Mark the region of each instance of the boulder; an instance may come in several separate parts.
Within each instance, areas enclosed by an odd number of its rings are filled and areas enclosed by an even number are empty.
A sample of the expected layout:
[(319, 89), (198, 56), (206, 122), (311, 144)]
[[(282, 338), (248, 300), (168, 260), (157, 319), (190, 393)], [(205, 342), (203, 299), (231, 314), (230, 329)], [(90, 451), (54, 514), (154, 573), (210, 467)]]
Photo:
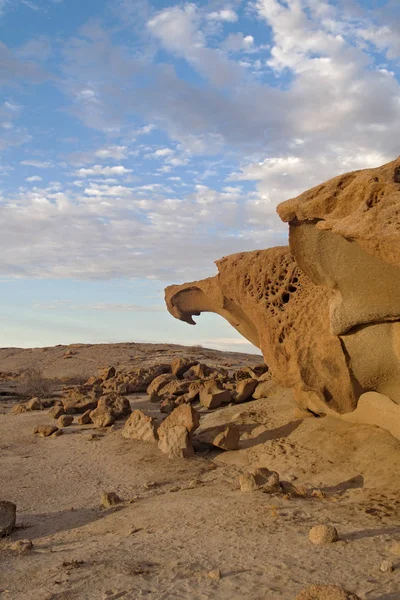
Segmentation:
[(171, 369), (169, 364), (159, 364), (148, 367), (140, 367), (130, 370), (126, 373), (128, 377), (127, 387), (128, 386), (127, 394), (128, 393), (146, 392), (148, 386), (156, 377), (164, 373), (169, 373)]
[(242, 492), (248, 492), (260, 490), (270, 493), (273, 492), (277, 492), (281, 490), (279, 482), (279, 477), (277, 473), (264, 468), (257, 468), (243, 474), (239, 477), (239, 484)]
[(188, 393), (190, 388), (191, 382), (186, 380), (180, 380), (176, 379), (171, 381), (164, 386), (159, 390), (158, 395), (162, 397), (168, 394), (171, 394), (177, 396), (182, 395)]
[(232, 395), (229, 390), (209, 389), (203, 389), (200, 393), (200, 404), (208, 409), (212, 409), (220, 407), (222, 404), (232, 402)]
[(338, 586), (334, 585), (311, 585), (303, 590), (296, 596), (295, 600), (361, 600), (357, 595)]
[(239, 445), (240, 435), (238, 428), (230, 424), (227, 428), (216, 436), (213, 441), (213, 445), (222, 449), (227, 450), (237, 450)]
[(233, 399), (235, 403), (240, 403), (245, 401), (252, 397), (254, 391), (258, 385), (257, 379), (247, 378), (249, 379), (243, 379), (238, 382), (235, 389), (235, 394), (233, 395)]
[(158, 446), (163, 453), (167, 454), (169, 458), (188, 458), (194, 455), (194, 452), (190, 436), (186, 428), (182, 425), (177, 425), (164, 430), (160, 436)]
[(162, 423), (158, 429), (159, 437), (168, 429), (177, 425), (183, 425), (189, 434), (191, 434), (199, 427), (200, 421), (200, 415), (193, 407), (187, 404), (185, 404), (176, 408)]
[(60, 429), (61, 428), (70, 426), (73, 422), (74, 420), (74, 415), (64, 414), (57, 419), (57, 425)]
[(111, 425), (116, 421), (112, 414), (110, 410), (104, 406), (95, 409), (90, 412), (90, 416), (91, 420), (95, 426), (101, 428), (106, 427)]
[(168, 383), (172, 381), (177, 379), (176, 375), (169, 373), (165, 373), (156, 377), (148, 386), (146, 391), (149, 396), (153, 396), (154, 394), (158, 394), (163, 387)]
[(156, 427), (153, 418), (144, 414), (141, 410), (134, 410), (126, 422), (121, 435), (126, 439), (131, 439), (141, 441), (155, 442), (158, 438), (156, 431)]
[(115, 420), (122, 418), (131, 414), (130, 404), (128, 399), (116, 393), (110, 393), (101, 397), (98, 401), (97, 408), (99, 409), (101, 408), (108, 409)]
[(181, 357), (175, 357), (171, 362), (171, 373), (177, 377), (181, 377), (184, 373), (194, 365), (197, 364), (197, 361)]
[(124, 501), (114, 492), (103, 492), (102, 496), (101, 497), (101, 506), (106, 509), (117, 506), (123, 503)]
[(26, 408), (29, 410), (43, 410), (43, 405), (42, 401), (38, 398), (36, 397), (32, 397), (26, 404)]
[(7, 501), (0, 501), (0, 538), (11, 534), (14, 528), (16, 520), (16, 506), (14, 503)]
[(78, 413), (83, 413), (89, 410), (94, 410), (97, 406), (97, 400), (94, 398), (86, 395), (78, 390), (69, 390), (66, 397), (62, 400), (65, 413), (71, 414)]
[(40, 436), (41, 437), (48, 437), (50, 436), (59, 430), (57, 426), (51, 425), (41, 425), (34, 428), (34, 434), (36, 434)]
[(77, 423), (80, 425), (85, 425), (91, 423), (91, 415), (90, 417), (91, 411), (89, 410), (84, 413), (79, 415), (77, 418)]
[(335, 527), (330, 525), (322, 524), (312, 527), (309, 533), (309, 538), (311, 542), (315, 545), (327, 545), (336, 542), (338, 539), (338, 533)]
[[(173, 397), (168, 397), (163, 400), (160, 404), (160, 412), (162, 413), (169, 414), (177, 407), (175, 403), (175, 401)], [(183, 396), (178, 397), (183, 399)]]
[(62, 415), (63, 415), (65, 411), (64, 410), (63, 405), (54, 405), (48, 412), (49, 416), (55, 419), (57, 419)]

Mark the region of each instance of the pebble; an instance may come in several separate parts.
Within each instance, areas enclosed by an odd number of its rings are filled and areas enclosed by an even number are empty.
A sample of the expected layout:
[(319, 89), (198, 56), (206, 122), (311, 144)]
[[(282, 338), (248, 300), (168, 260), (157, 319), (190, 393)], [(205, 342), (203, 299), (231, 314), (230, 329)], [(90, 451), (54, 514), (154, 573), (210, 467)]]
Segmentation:
[(312, 543), (316, 545), (327, 545), (336, 542), (338, 539), (338, 533), (335, 527), (328, 525), (319, 525), (312, 527), (309, 533), (309, 538)]

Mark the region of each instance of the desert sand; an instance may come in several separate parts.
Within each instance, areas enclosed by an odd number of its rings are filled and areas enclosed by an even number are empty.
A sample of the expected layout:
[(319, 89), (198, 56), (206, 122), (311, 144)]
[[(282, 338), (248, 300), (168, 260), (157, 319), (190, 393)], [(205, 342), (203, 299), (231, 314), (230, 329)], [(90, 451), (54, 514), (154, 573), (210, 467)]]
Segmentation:
[[(0, 591), (3, 597), (18, 600), (135, 598), (166, 599), (217, 599), (291, 600), (310, 584), (335, 584), (355, 593), (363, 600), (394, 600), (400, 598), (400, 527), (399, 522), (400, 442), (386, 431), (374, 426), (346, 423), (333, 416), (313, 417), (298, 409), (290, 392), (270, 382), (266, 397), (237, 404), (233, 402), (209, 411), (198, 403), (193, 404), (200, 414), (200, 426), (194, 433), (195, 455), (188, 459), (170, 459), (158, 449), (157, 444), (122, 438), (124, 419), (107, 428), (96, 428), (94, 424), (65, 426), (62, 436), (42, 438), (32, 434), (37, 425), (54, 423), (46, 408), (12, 415), (9, 410), (22, 398), (17, 395), (24, 386), (20, 373), (34, 366), (53, 382), (48, 396), (55, 402), (65, 384), (77, 384), (105, 366), (125, 367), (162, 363), (183, 356), (232, 371), (261, 363), (261, 356), (221, 352), (198, 348), (136, 344), (92, 345), (25, 350), (1, 349), (0, 358), (2, 366), (0, 432), (0, 498), (17, 504), (17, 524), (12, 534), (0, 540)], [(239, 476), (258, 466), (278, 472), (283, 489), (274, 493), (240, 491)], [(212, 439), (230, 423), (240, 429), (239, 449), (227, 452), (212, 446)], [(326, 546), (313, 546), (308, 537), (310, 527), (325, 523), (337, 528), (339, 541)], [(147, 393), (127, 394), (131, 406), (160, 421), (165, 415), (160, 413), (160, 403), (150, 402)], [(100, 506), (103, 492), (115, 492), (123, 503), (106, 509)], [(25, 552), (17, 549), (14, 542), (31, 539), (33, 547)], [(393, 571), (380, 571), (383, 562), (387, 560)]]

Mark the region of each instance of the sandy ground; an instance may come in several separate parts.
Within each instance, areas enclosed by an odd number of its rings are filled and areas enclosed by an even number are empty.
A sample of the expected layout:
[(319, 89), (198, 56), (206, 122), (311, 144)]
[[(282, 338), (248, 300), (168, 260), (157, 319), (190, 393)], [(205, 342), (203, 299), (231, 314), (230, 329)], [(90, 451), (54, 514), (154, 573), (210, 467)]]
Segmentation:
[[(32, 434), (35, 425), (52, 422), (45, 411), (0, 416), (0, 497), (17, 503), (17, 528), (10, 538), (0, 541), (0, 597), (18, 600), (99, 599), (212, 599), (292, 600), (303, 587), (312, 583), (335, 583), (356, 592), (363, 600), (400, 600), (400, 525), (399, 521), (400, 443), (387, 432), (374, 427), (348, 424), (330, 417), (299, 419), (288, 391), (272, 388), (268, 398), (202, 413), (201, 426), (197, 434), (199, 452), (190, 460), (170, 460), (151, 444), (121, 438), (122, 421), (107, 430), (95, 430), (93, 426), (71, 426), (59, 438), (38, 438)], [(305, 497), (287, 498), (282, 494), (244, 493), (239, 490), (238, 475), (253, 466), (264, 466), (277, 471), (282, 479), (308, 491)], [(235, 423), (241, 430), (240, 449), (231, 453), (210, 449), (207, 444), (226, 423)], [(340, 541), (325, 547), (313, 546), (308, 538), (309, 528), (318, 523), (330, 523), (338, 529)], [(114, 491), (126, 501), (122, 506), (106, 510), (99, 508), (102, 491)], [(143, 395), (131, 395), (132, 408), (141, 408), (156, 416), (159, 409)], [(20, 539), (31, 539), (35, 545), (30, 553), (19, 554), (10, 549), (10, 543)], [(386, 574), (380, 571), (382, 560), (393, 561), (394, 571)], [(310, 496), (317, 487), (325, 492), (324, 498)], [(227, 353), (220, 353), (221, 364), (231, 360)]]

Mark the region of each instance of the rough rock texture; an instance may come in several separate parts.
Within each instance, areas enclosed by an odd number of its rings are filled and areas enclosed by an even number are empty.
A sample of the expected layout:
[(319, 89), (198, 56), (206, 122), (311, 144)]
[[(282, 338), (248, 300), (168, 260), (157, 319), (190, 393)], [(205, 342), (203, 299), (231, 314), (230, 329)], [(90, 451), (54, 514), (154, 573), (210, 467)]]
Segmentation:
[(281, 218), (290, 223), (290, 248), (299, 266), (316, 285), (323, 286), (329, 291), (330, 325), (332, 332), (340, 337), (344, 352), (349, 358), (350, 371), (357, 397), (364, 391), (372, 390), (388, 396), (396, 403), (400, 403), (400, 209), (400, 158), (379, 168), (353, 172), (337, 177), (282, 204), (277, 208)]
[(301, 591), (297, 596), (295, 600), (361, 600), (357, 595), (342, 588), (335, 585), (313, 585)]
[(337, 541), (338, 539), (338, 533), (335, 527), (329, 525), (325, 525), (323, 524), (312, 527), (309, 533), (309, 538), (312, 543), (316, 545), (327, 545)]
[(32, 397), (26, 404), (26, 408), (29, 410), (43, 410), (43, 404), (39, 398), (35, 397)]
[(147, 388), (146, 393), (150, 396), (154, 395), (159, 393), (162, 388), (171, 381), (176, 380), (176, 376), (171, 373), (166, 373), (158, 376), (154, 378)]
[(91, 411), (89, 410), (84, 413), (78, 416), (77, 419), (77, 423), (81, 425), (83, 425), (91, 423), (91, 419), (90, 415)]
[(95, 409), (90, 412), (90, 416), (91, 420), (95, 426), (101, 428), (106, 427), (112, 425), (115, 421), (115, 419), (110, 411), (111, 410), (104, 406)]
[(198, 428), (200, 421), (199, 413), (188, 404), (182, 404), (173, 411), (163, 422), (158, 429), (159, 443), (158, 445), (160, 450), (165, 453), (171, 458), (186, 458), (194, 454), (192, 443), (193, 432)]
[(143, 441), (155, 442), (158, 438), (155, 425), (152, 417), (145, 415), (141, 410), (134, 410), (126, 422), (122, 432), (122, 436), (127, 439)]
[(114, 492), (103, 492), (102, 496), (101, 497), (101, 506), (106, 509), (112, 507), (117, 506), (123, 503), (123, 500)]
[(265, 468), (257, 468), (243, 474), (239, 478), (239, 484), (242, 492), (249, 492), (259, 490), (270, 492), (280, 491), (279, 478), (278, 474)]
[(340, 340), (330, 332), (329, 304), (333, 291), (315, 286), (299, 268), (287, 247), (278, 247), (273, 249), (236, 254), (217, 261), (219, 275), (204, 280), (166, 288), (166, 301), (169, 312), (179, 319), (195, 325), (192, 316), (205, 311), (214, 312), (222, 316), (245, 337), (256, 346), (260, 348), (277, 384), (294, 390), (295, 398), (300, 405), (322, 413), (321, 407), (328, 406), (337, 412), (348, 412), (355, 408), (358, 397), (354, 387)]
[(41, 437), (48, 437), (60, 430), (58, 428), (58, 427), (50, 425), (41, 425), (34, 428), (34, 434), (36, 434), (40, 436)]
[(49, 416), (55, 419), (57, 419), (62, 415), (65, 413), (63, 406), (58, 405), (54, 405), (48, 412)]
[(89, 397), (80, 391), (72, 389), (67, 391), (68, 395), (63, 401), (63, 408), (66, 413), (72, 412), (73, 413), (83, 413), (89, 410), (94, 410), (97, 405), (97, 401), (94, 397)]
[(182, 376), (186, 371), (196, 364), (199, 361), (191, 360), (187, 359), (183, 357), (177, 357), (172, 360), (171, 365), (171, 370), (172, 374), (178, 377)]
[(74, 419), (73, 415), (66, 414), (62, 414), (57, 420), (57, 426), (60, 428), (69, 426), (73, 423)]
[(212, 409), (220, 407), (222, 404), (232, 402), (232, 396), (229, 390), (220, 390), (216, 388), (211, 389), (205, 389), (201, 390), (200, 395), (200, 404), (208, 409)]
[(16, 522), (16, 506), (14, 503), (7, 501), (0, 501), (0, 537), (6, 536), (11, 534)]
[(213, 445), (222, 449), (227, 450), (234, 450), (238, 449), (239, 442), (240, 438), (240, 432), (236, 426), (229, 425), (226, 429), (217, 435), (213, 441)]
[(251, 378), (247, 379), (244, 379), (238, 382), (235, 390), (234, 401), (238, 403), (243, 402), (249, 399), (252, 395), (256, 388), (258, 384), (257, 380)]
[(118, 419), (122, 418), (131, 414), (130, 404), (128, 399), (114, 392), (103, 396), (99, 400), (97, 406), (98, 410), (103, 407), (109, 410), (114, 419)]

